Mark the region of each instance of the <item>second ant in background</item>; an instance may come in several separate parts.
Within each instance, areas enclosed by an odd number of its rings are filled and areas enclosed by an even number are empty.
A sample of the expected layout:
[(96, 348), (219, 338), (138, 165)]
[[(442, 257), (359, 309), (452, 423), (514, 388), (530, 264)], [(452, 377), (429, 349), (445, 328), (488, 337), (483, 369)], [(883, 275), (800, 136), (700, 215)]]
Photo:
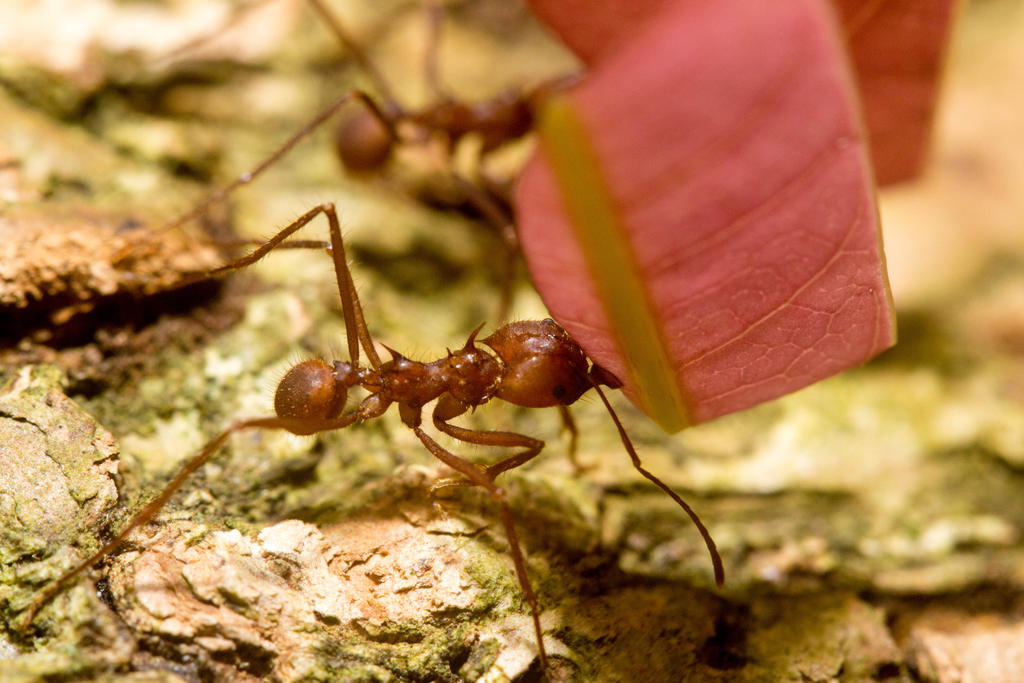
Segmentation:
[[(430, 149), (440, 169), (426, 186), (421, 186), (414, 194), (431, 206), (457, 210), (486, 225), (497, 240), (496, 268), (501, 291), (497, 319), (508, 320), (519, 250), (511, 192), (515, 177), (491, 175), (486, 162), (493, 155), (520, 141), (533, 130), (535, 110), (547, 95), (576, 81), (573, 75), (545, 80), (528, 87), (507, 87), (489, 99), (471, 100), (456, 97), (441, 82), (438, 63), (439, 42), (442, 36), (443, 9), (434, 2), (424, 3), (421, 15), (425, 20), (423, 80), (431, 99), (428, 103), (415, 107), (403, 104), (395, 93), (395, 88), (335, 13), (323, 0), (304, 0), (368, 79), (375, 93), (357, 89), (345, 93), (298, 130), (256, 166), (210, 196), (191, 211), (172, 222), (173, 226), (192, 220), (242, 186), (250, 183), (292, 150), (301, 140), (332, 119), (339, 118), (332, 141), (341, 164), (350, 174), (360, 177), (388, 178), (396, 152), (411, 148)], [(467, 154), (471, 157), (469, 164), (458, 163)]]

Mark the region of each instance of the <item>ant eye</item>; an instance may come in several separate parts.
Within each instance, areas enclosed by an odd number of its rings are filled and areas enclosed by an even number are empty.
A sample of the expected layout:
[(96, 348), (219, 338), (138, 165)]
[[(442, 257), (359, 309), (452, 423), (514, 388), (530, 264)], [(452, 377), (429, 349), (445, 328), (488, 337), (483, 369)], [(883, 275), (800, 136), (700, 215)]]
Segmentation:
[(566, 389), (564, 385), (557, 385), (552, 389), (552, 393), (557, 399), (561, 399), (567, 394)]

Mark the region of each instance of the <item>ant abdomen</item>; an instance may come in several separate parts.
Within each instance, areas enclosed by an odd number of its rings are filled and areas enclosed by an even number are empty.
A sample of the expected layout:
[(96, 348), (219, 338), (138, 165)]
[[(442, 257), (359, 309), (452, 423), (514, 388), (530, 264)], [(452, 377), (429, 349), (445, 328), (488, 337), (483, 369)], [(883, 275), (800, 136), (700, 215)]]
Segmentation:
[(572, 404), (592, 386), (588, 376), (588, 359), (578, 343), (560, 326), (551, 319), (540, 321), (517, 321), (504, 326), (482, 341), (494, 350), (505, 364), (507, 368), (497, 392), (499, 398), (523, 407), (547, 407)]
[[(287, 372), (278, 385), (274, 399), (274, 408), (278, 417), (300, 420), (328, 420), (338, 417), (344, 409), (347, 397), (347, 387), (337, 380), (334, 368), (322, 360), (310, 359), (298, 363)], [(298, 434), (315, 433), (319, 428), (313, 425), (308, 432), (292, 425), (288, 430)]]

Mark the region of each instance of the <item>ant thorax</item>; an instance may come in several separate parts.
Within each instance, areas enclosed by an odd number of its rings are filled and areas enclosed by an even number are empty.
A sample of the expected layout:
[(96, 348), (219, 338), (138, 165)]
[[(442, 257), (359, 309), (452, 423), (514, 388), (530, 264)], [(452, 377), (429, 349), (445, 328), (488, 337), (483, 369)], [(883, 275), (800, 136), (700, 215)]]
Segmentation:
[(464, 348), (450, 354), (438, 363), (443, 363), (447, 392), (454, 398), (470, 406), (480, 405), (490, 400), (498, 390), (507, 369), (500, 360), (484, 350), (477, 347), (472, 343), (477, 332), (473, 332)]
[(484, 404), (494, 397), (525, 407), (547, 407), (572, 404), (591, 387), (590, 365), (584, 352), (575, 340), (552, 319), (541, 321), (520, 321), (502, 326), (482, 342), (494, 350), (496, 356), (474, 344), (479, 328), (472, 333), (463, 347), (438, 360), (427, 363), (411, 360), (389, 347), (392, 359), (381, 364), (378, 370), (354, 366), (345, 361), (335, 361), (332, 373), (334, 382), (341, 392), (358, 384), (380, 400), (416, 410), (446, 394), (464, 409)]

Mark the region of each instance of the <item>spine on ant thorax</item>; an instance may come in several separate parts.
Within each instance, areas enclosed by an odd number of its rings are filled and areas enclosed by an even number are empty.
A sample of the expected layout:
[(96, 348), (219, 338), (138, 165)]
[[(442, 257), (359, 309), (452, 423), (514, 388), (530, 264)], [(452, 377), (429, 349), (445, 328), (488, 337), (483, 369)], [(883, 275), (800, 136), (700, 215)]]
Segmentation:
[(408, 359), (392, 351), (393, 359), (382, 364), (377, 374), (379, 384), (377, 391), (391, 400), (401, 404), (421, 406), (440, 396), (445, 391), (444, 370), (438, 365), (439, 361), (424, 363)]
[(362, 382), (364, 388), (390, 401), (412, 407), (420, 407), (446, 394), (469, 407), (485, 403), (495, 395), (504, 371), (503, 363), (493, 355), (473, 344), (471, 339), (465, 347), (455, 352), (451, 352), (444, 358), (428, 363), (413, 361), (390, 349), (392, 359), (382, 364), (379, 370)]

